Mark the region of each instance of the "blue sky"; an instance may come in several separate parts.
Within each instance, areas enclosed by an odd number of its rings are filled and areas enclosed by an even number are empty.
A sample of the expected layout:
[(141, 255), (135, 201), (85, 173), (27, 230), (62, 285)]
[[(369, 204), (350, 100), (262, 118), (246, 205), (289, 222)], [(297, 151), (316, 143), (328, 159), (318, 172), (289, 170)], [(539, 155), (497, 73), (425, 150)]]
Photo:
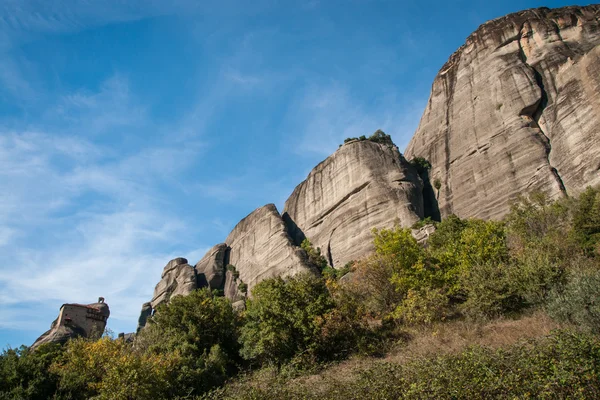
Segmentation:
[(556, 7), (570, 4), (562, 1), (269, 1), (92, 1), (3, 0), (0, 4), (0, 292), (0, 346), (30, 344), (49, 327), (63, 302), (89, 303), (104, 295), (111, 308), (109, 327), (116, 333), (134, 331), (141, 304), (149, 300), (166, 262), (179, 255), (195, 264), (209, 247), (222, 241), (235, 224), (254, 209), (272, 201), (279, 207), (311, 168), (333, 151), (347, 137), (369, 134), (381, 127), (403, 150), (419, 122), (434, 76), (450, 55), (478, 25), (489, 19), (526, 8), (542, 6)]

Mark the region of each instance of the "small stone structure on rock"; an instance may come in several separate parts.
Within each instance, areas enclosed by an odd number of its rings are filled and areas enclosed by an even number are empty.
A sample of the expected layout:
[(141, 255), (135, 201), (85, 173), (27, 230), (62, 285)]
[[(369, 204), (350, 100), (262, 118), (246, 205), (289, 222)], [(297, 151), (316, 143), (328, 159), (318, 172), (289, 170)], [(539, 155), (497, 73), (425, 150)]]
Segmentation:
[(37, 339), (30, 348), (34, 349), (45, 343), (64, 343), (70, 339), (77, 337), (83, 337), (88, 338), (99, 337), (103, 334), (110, 312), (108, 304), (106, 304), (103, 297), (100, 297), (97, 303), (87, 304), (66, 303), (62, 305), (57, 319), (51, 324), (51, 328)]

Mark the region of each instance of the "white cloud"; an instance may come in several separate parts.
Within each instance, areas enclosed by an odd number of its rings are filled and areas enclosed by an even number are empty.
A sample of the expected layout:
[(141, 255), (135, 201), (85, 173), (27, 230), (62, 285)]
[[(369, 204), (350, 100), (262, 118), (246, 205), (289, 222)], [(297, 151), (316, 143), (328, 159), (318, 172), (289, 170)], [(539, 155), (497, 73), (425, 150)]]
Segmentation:
[[(132, 148), (109, 144), (98, 145), (94, 140), (109, 130), (122, 129), (123, 134), (136, 136), (152, 125), (143, 107), (130, 92), (126, 79), (117, 75), (104, 83), (96, 93), (73, 93), (60, 99), (62, 126), (50, 132), (32, 128), (24, 130), (0, 128), (0, 185), (7, 189), (0, 192), (0, 277), (0, 328), (38, 329), (40, 334), (46, 330), (62, 302), (93, 302), (99, 296), (104, 296), (113, 310), (109, 324), (116, 330), (133, 330), (142, 303), (149, 300), (161, 270), (168, 260), (177, 256), (201, 257), (200, 253), (207, 248), (198, 243), (190, 244), (186, 239), (187, 232), (194, 229), (183, 219), (168, 210), (178, 196), (163, 189), (177, 187), (176, 178), (204, 152), (204, 144), (197, 139), (187, 141), (184, 147), (159, 134), (153, 140)], [(23, 308), (25, 304), (34, 307), (51, 304), (57, 308), (51, 314), (22, 312), (31, 320), (21, 323), (14, 320), (15, 310)], [(94, 126), (94, 135), (78, 135), (78, 128), (84, 125)]]

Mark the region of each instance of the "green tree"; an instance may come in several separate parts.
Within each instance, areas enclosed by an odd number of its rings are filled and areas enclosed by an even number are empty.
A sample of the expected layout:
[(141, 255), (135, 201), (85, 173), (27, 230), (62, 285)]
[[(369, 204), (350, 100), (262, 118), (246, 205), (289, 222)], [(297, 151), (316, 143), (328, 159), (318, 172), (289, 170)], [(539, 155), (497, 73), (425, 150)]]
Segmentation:
[(62, 355), (62, 346), (58, 344), (47, 344), (41, 346), (32, 352), (27, 346), (22, 346), (18, 349), (7, 349), (0, 356), (0, 399), (39, 399), (39, 400), (51, 398), (54, 394), (56, 390), (58, 382), (58, 376), (48, 370), (50, 365)]
[(284, 362), (303, 356), (310, 358), (317, 357), (323, 317), (334, 308), (335, 304), (322, 278), (309, 274), (300, 274), (285, 280), (279, 277), (262, 281), (253, 288), (251, 298), (247, 301), (245, 314), (245, 323), (241, 330), (240, 341), (242, 345), (241, 353), (244, 358), (252, 360), (280, 365)]
[(186, 296), (176, 296), (167, 304), (158, 307), (156, 314), (149, 320), (148, 324), (140, 333), (136, 339), (136, 348), (146, 354), (163, 354), (178, 353), (181, 357), (177, 372), (178, 387), (183, 394), (190, 392), (199, 394), (214, 386), (221, 384), (226, 378), (236, 370), (239, 348), (238, 340), (239, 318), (233, 309), (229, 300), (205, 288), (193, 292)]
[(178, 353), (162, 354), (143, 354), (135, 353), (130, 345), (122, 340), (112, 340), (108, 336), (96, 341), (81, 339), (72, 340), (67, 344), (63, 356), (51, 366), (50, 370), (60, 377), (59, 385), (57, 393), (58, 398), (73, 399), (123, 400), (134, 399), (142, 400), (146, 399), (167, 398), (172, 396), (175, 381), (174, 372), (180, 361)]

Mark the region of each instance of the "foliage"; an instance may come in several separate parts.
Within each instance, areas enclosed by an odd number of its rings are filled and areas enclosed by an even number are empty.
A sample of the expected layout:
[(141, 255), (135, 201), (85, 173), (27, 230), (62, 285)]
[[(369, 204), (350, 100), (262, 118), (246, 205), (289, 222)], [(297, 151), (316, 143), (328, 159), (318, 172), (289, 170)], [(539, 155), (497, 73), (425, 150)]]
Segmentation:
[(285, 280), (281, 278), (267, 279), (256, 285), (252, 291), (252, 297), (246, 304), (247, 308), (244, 315), (245, 323), (241, 330), (240, 341), (242, 345), (241, 353), (244, 358), (252, 360), (280, 365), (284, 362), (303, 356), (310, 358), (318, 355), (318, 342), (320, 337), (324, 316), (334, 308), (334, 302), (322, 278), (309, 274), (300, 274)]
[(442, 184), (440, 179), (438, 178), (436, 178), (433, 183), (433, 187), (437, 190), (439, 191), (441, 188)]
[(429, 216), (416, 222), (411, 226), (411, 229), (418, 229), (422, 228), (427, 225), (436, 225), (437, 223), (437, 221), (435, 221), (430, 217)]
[(231, 272), (233, 277), (233, 278), (237, 280), (239, 277), (239, 272), (234, 265), (229, 264), (226, 266), (226, 270)]
[(567, 322), (573, 324), (593, 333), (600, 334), (600, 270), (595, 269), (586, 269), (573, 272), (567, 284), (562, 288), (557, 288), (551, 293), (548, 308), (549, 315), (562, 322)]
[(434, 288), (424, 287), (420, 289), (409, 289), (407, 295), (393, 313), (393, 317), (408, 325), (421, 324), (430, 324), (437, 321), (441, 321), (447, 318), (451, 311), (450, 310), (448, 297), (444, 290), (439, 288)]
[(185, 392), (201, 393), (209, 388), (222, 383), (229, 375), (235, 372), (239, 349), (237, 333), (240, 322), (239, 317), (234, 311), (229, 300), (206, 289), (197, 290), (186, 296), (176, 296), (166, 305), (161, 305), (136, 340), (136, 348), (143, 353), (161, 355), (176, 353), (180, 355), (181, 361), (177, 367), (177, 386)]
[(378, 129), (367, 139), (369, 140), (376, 143), (385, 144), (391, 146), (395, 145), (394, 144), (392, 140), (390, 135), (385, 134), (382, 130)]
[(384, 144), (390, 146), (394, 146), (393, 142), (390, 135), (385, 134), (382, 130), (379, 129), (370, 136), (368, 138), (364, 135), (357, 138), (355, 137), (346, 138), (343, 143), (347, 143), (351, 141), (363, 141), (368, 140), (377, 143)]
[(62, 347), (57, 344), (46, 344), (40, 346), (34, 351), (24, 345), (17, 349), (6, 349), (0, 356), (0, 399), (44, 399), (51, 398), (56, 389), (58, 381), (58, 376), (48, 370), (50, 365), (62, 355)]
[(576, 239), (583, 248), (586, 254), (591, 255), (595, 254), (600, 255), (598, 244), (600, 241), (600, 189), (595, 189), (588, 187), (579, 197), (578, 205), (574, 212), (573, 221), (574, 232)]
[(57, 393), (59, 398), (112, 400), (123, 399), (144, 399), (167, 398), (173, 393), (173, 372), (179, 361), (179, 354), (176, 352), (168, 354), (138, 354), (134, 352), (130, 345), (121, 340), (115, 340), (105, 337), (96, 341), (88, 341), (84, 339), (71, 340), (66, 347), (63, 357), (53, 365), (50, 370), (59, 376), (59, 385)]
[(321, 254), (321, 248), (313, 248), (312, 244), (308, 238), (305, 238), (301, 244), (301, 248), (306, 251), (309, 259), (309, 263), (317, 267), (320, 272), (322, 272), (328, 267), (328, 263), (326, 258)]
[(331, 400), (374, 399), (447, 399), (536, 398), (572, 398), (583, 399), (600, 397), (600, 342), (597, 337), (568, 331), (555, 331), (549, 336), (522, 342), (509, 347), (496, 350), (479, 347), (472, 347), (460, 353), (417, 359), (404, 363), (383, 362), (375, 363), (364, 369), (357, 369), (350, 378), (296, 381), (292, 384), (286, 380), (275, 380), (266, 385), (232, 385), (209, 395), (205, 399), (327, 399)]
[(428, 173), (432, 166), (430, 162), (429, 161), (422, 157), (414, 157), (410, 162), (411, 165), (416, 169), (418, 174), (422, 176), (424, 173)]
[(248, 289), (248, 285), (246, 283), (242, 282), (238, 285), (238, 289), (241, 293), (246, 294), (247, 294)]

